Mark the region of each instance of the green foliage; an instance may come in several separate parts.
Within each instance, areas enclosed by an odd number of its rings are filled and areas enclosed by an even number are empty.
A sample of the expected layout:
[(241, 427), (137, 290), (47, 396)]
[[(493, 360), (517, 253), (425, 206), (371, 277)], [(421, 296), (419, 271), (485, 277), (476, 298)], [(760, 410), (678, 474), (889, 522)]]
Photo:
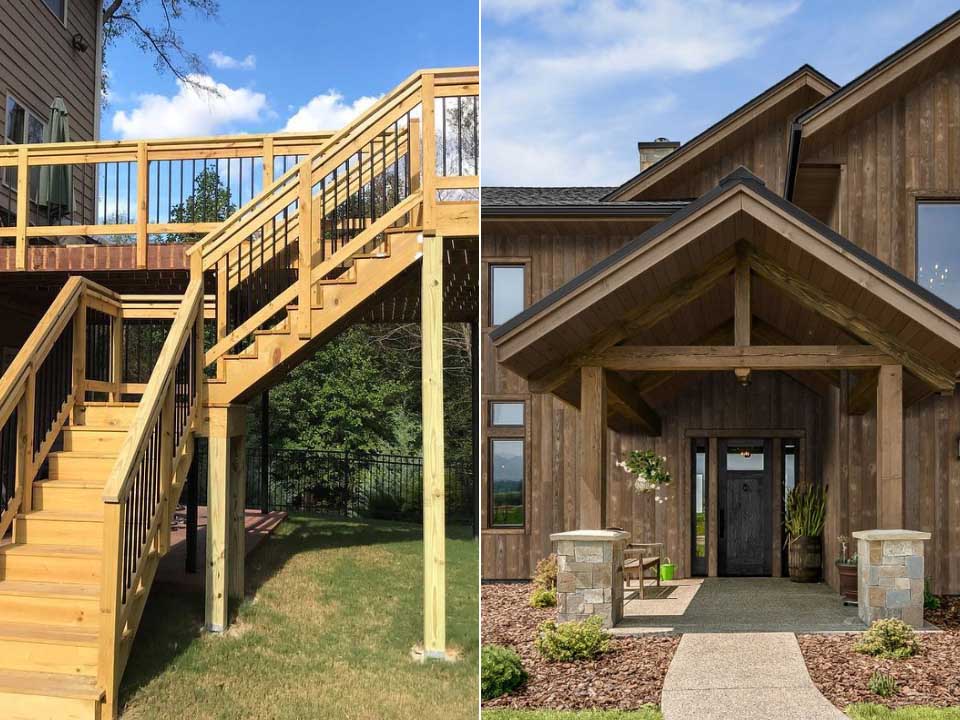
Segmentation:
[(826, 499), (826, 491), (823, 485), (817, 484), (806, 484), (797, 486), (788, 493), (785, 511), (785, 527), (790, 537), (795, 539), (803, 536), (816, 537), (822, 533), (825, 519)]
[(518, 654), (510, 648), (497, 645), (486, 645), (482, 647), (481, 658), (481, 694), (483, 700), (489, 700), (514, 691), (526, 681), (527, 675)]
[(913, 656), (919, 649), (919, 643), (912, 629), (905, 623), (900, 620), (892, 618), (888, 618), (874, 621), (868, 630), (864, 632), (862, 639), (853, 647), (856, 652), (886, 659), (901, 659)]
[(422, 515), (422, 507), (404, 501), (396, 495), (387, 491), (375, 491), (369, 495), (367, 500), (366, 515), (374, 519), (393, 520), (400, 520), (417, 522)]
[(555, 554), (550, 554), (537, 563), (533, 583), (539, 589), (551, 590), (556, 588), (558, 568), (557, 567), (557, 559)]
[(539, 608), (555, 607), (557, 603), (557, 595), (555, 589), (536, 588), (530, 598), (529, 603), (532, 607)]
[(887, 674), (880, 672), (876, 672), (871, 675), (868, 682), (868, 686), (871, 691), (881, 697), (888, 697), (896, 693), (897, 687), (897, 682), (895, 678)]
[(671, 476), (666, 467), (666, 457), (658, 455), (650, 450), (638, 451), (633, 449), (626, 459), (617, 463), (621, 467), (636, 477), (633, 486), (637, 492), (645, 492), (654, 490), (671, 482)]
[[(170, 212), (170, 223), (223, 222), (236, 212), (237, 208), (232, 199), (231, 191), (223, 182), (216, 168), (212, 167), (204, 169), (194, 177), (193, 192), (183, 203), (172, 206)], [(204, 233), (170, 233), (162, 237), (164, 243), (190, 243), (202, 239)]]
[(866, 703), (862, 704), (852, 704), (845, 709), (845, 713), (853, 720), (960, 720), (960, 708), (956, 707), (950, 708), (938, 708), (922, 706), (914, 706), (891, 709), (881, 705)]
[(941, 598), (932, 593), (929, 588), (929, 580), (925, 580), (924, 587), (924, 609), (929, 610), (939, 610), (942, 604)]
[(602, 619), (596, 616), (580, 622), (570, 622), (558, 624), (552, 621), (546, 621), (539, 626), (535, 646), (539, 653), (548, 660), (563, 662), (592, 659), (608, 650), (611, 642), (610, 635), (602, 628)]

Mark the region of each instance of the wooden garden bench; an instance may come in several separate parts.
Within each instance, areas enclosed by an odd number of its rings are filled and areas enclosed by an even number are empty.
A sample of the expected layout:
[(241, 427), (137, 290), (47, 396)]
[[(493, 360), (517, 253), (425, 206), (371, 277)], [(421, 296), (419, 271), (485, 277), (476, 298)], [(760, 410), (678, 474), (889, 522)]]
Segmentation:
[(644, 599), (644, 580), (648, 570), (655, 569), (656, 584), (660, 587), (660, 571), (663, 555), (663, 543), (629, 543), (624, 550), (624, 578), (628, 586), (631, 578), (635, 577), (639, 583), (639, 591), (640, 599)]

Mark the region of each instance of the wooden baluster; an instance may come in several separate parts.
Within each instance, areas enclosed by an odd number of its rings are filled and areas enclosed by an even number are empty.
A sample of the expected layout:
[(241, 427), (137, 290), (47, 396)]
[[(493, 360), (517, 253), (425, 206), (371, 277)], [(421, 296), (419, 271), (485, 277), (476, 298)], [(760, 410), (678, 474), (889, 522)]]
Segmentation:
[(17, 270), (26, 270), (28, 244), (27, 231), (29, 220), (29, 179), (28, 148), (20, 147), (18, 151), (17, 176), (17, 215), (15, 256)]
[(149, 207), (149, 167), (147, 147), (146, 142), (139, 142), (137, 148), (137, 199), (136, 206), (137, 210), (136, 225), (136, 260), (138, 269), (146, 269), (148, 262), (148, 236), (147, 231)]
[(436, 200), (436, 132), (435, 101), (435, 76), (431, 74), (425, 74), (422, 79), (422, 151), (423, 155), (421, 159), (422, 165), (423, 213), (422, 227), (425, 235), (435, 234), (436, 230), (435, 208)]
[(301, 339), (308, 339), (311, 335), (311, 308), (312, 304), (310, 294), (312, 283), (312, 230), (313, 226), (312, 215), (312, 173), (308, 162), (301, 168), (300, 176), (298, 202), (299, 246), (298, 309), (298, 334)]

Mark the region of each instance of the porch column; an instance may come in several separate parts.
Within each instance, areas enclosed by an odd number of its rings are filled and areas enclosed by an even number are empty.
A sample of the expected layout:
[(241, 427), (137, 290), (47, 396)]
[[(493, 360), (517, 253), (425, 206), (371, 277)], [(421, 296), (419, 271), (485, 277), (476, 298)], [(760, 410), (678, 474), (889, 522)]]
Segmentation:
[(578, 528), (590, 530), (604, 529), (606, 525), (606, 497), (607, 443), (606, 421), (607, 417), (607, 392), (604, 368), (595, 366), (581, 367), (581, 460), (578, 502)]
[(445, 659), (445, 647), (445, 525), (443, 367), (443, 279), (443, 237), (424, 235), (423, 242), (421, 301), (422, 344), (422, 415), (423, 483), (424, 591), (424, 658)]
[(879, 368), (877, 391), (877, 457), (876, 468), (877, 490), (877, 527), (881, 529), (902, 529), (904, 524), (903, 503), (903, 416), (902, 393), (902, 365), (885, 365)]
[(243, 451), (243, 441), (236, 438), (245, 434), (245, 406), (235, 405), (208, 408), (208, 471), (205, 602), (205, 625), (210, 632), (223, 632), (228, 626), (228, 599), (238, 580), (242, 583), (242, 569), (237, 573), (234, 566), (243, 564), (243, 547), (233, 540), (236, 536), (236, 506), (238, 499), (234, 490), (241, 481), (237, 474), (242, 468), (235, 454), (237, 450)]

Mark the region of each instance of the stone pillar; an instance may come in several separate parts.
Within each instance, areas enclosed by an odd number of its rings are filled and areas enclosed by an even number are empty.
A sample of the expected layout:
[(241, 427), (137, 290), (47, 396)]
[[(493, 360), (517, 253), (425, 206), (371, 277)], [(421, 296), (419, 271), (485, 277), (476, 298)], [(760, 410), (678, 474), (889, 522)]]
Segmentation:
[(623, 559), (625, 546), (630, 536), (628, 532), (616, 530), (578, 530), (551, 535), (557, 557), (558, 571), (557, 585), (558, 607), (558, 621), (563, 622), (586, 619), (592, 616), (601, 616), (605, 627), (614, 627), (623, 617)]
[(852, 536), (858, 540), (858, 606), (860, 619), (868, 625), (875, 620), (883, 618), (897, 618), (916, 628), (923, 627), (924, 571), (924, 542), (930, 539), (931, 533), (905, 530), (878, 530), (855, 531)]

